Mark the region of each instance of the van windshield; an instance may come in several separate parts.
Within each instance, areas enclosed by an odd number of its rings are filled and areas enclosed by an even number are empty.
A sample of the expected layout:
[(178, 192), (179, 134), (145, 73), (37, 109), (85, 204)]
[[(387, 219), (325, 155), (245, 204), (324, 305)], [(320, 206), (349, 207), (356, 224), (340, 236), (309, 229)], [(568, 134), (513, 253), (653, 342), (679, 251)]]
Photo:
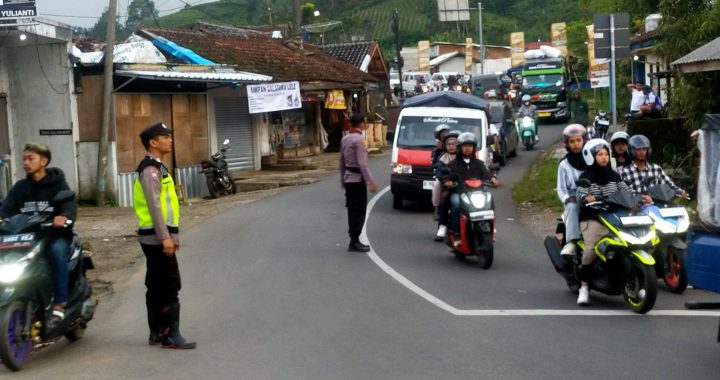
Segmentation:
[(481, 119), (467, 118), (435, 117), (423, 116), (403, 116), (400, 121), (397, 144), (398, 148), (415, 149), (431, 149), (435, 147), (435, 141), (434, 132), (436, 127), (442, 124), (448, 125), (451, 130), (458, 130), (461, 132), (470, 132), (474, 133), (479, 143), (483, 142)]

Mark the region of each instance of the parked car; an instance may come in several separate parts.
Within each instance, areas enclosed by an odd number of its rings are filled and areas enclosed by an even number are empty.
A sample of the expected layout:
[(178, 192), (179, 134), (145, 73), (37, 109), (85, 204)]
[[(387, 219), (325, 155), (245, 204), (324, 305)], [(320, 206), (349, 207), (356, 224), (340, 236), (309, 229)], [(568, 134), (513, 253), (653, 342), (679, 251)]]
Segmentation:
[(411, 96), (420, 94), (430, 92), (432, 84), (431, 81), (431, 77), (429, 72), (415, 71), (403, 72), (402, 85), (402, 89), (406, 96)]
[(510, 104), (506, 101), (489, 101), (489, 109), (490, 123), (495, 125), (499, 133), (500, 145), (500, 149), (493, 152), (493, 161), (498, 163), (502, 166), (506, 165), (508, 157), (513, 157), (517, 155), (517, 150), (519, 143), (519, 139), (513, 116), (513, 112)]

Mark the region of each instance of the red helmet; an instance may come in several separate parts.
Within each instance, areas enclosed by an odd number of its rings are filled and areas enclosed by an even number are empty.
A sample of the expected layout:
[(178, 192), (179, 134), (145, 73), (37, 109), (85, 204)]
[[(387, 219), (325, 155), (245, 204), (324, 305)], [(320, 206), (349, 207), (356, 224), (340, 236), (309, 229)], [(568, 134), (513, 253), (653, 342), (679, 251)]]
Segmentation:
[(583, 144), (589, 140), (587, 129), (583, 125), (579, 124), (570, 124), (563, 130), (562, 137), (562, 141), (565, 148), (569, 150), (568, 142), (571, 136), (582, 136), (583, 140)]

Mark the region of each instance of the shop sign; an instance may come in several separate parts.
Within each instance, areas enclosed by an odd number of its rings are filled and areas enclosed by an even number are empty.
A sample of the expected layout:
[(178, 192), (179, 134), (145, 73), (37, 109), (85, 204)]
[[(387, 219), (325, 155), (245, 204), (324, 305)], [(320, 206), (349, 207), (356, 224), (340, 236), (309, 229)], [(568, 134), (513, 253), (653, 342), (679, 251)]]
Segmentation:
[(0, 20), (35, 17), (38, 16), (36, 3), (34, 0), (30, 1), (7, 3), (3, 0), (0, 0)]
[(286, 82), (250, 85), (247, 86), (249, 113), (261, 113), (278, 111), (301, 108), (302, 104), (299, 82), (296, 81), (292, 82)]
[(325, 108), (330, 109), (338, 109), (343, 110), (347, 108), (344, 94), (343, 90), (331, 90), (327, 92), (325, 98)]
[(48, 136), (67, 135), (72, 135), (72, 129), (40, 129), (39, 132), (41, 136)]

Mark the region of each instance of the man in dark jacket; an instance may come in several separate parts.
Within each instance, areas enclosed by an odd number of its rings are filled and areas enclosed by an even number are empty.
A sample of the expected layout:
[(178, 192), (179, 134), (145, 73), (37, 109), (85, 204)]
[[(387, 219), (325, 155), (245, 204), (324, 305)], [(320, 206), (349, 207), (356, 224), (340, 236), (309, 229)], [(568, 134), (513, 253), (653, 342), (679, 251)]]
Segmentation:
[(68, 299), (68, 260), (72, 236), (71, 228), (66, 228), (67, 221), (75, 221), (77, 206), (74, 198), (58, 205), (51, 202), (59, 191), (70, 189), (65, 179), (64, 173), (58, 168), (46, 168), (51, 159), (51, 152), (46, 145), (30, 143), (25, 146), (23, 154), (23, 167), (28, 177), (17, 182), (3, 201), (0, 211), (2, 218), (7, 218), (20, 213), (31, 215), (42, 214), (49, 214), (53, 216), (53, 227), (58, 229), (50, 240), (46, 252), (53, 268), (54, 302), (52, 318), (56, 322), (62, 320)]
[[(457, 189), (468, 179), (479, 179), (490, 182), (497, 187), (499, 183), (496, 176), (488, 169), (482, 161), (476, 158), (477, 140), (474, 134), (469, 132), (460, 134), (457, 140), (457, 144), (459, 147), (458, 157), (452, 161), (447, 165), (449, 170), (442, 178), (443, 186), (451, 192), (450, 199), (452, 223), (452, 231), (459, 237), (460, 213), (460, 198)], [(454, 241), (457, 248), (462, 242), (458, 239)]]
[(588, 126), (588, 114), (589, 110), (587, 102), (581, 99), (581, 94), (579, 90), (575, 90), (572, 95), (570, 102), (571, 124), (579, 124), (583, 126)]

